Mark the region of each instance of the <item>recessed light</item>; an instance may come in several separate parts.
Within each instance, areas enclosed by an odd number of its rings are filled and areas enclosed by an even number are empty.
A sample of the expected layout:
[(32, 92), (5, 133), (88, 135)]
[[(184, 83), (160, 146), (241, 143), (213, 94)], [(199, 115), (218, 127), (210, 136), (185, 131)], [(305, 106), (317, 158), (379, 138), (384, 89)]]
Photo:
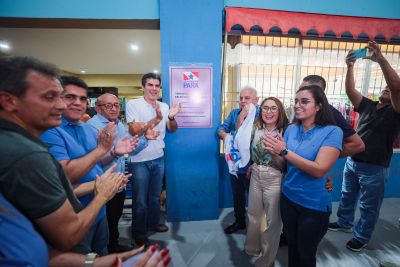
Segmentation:
[(86, 71), (82, 69), (79, 71), (83, 74), (87, 72)]
[(136, 44), (131, 44), (130, 47), (132, 51), (138, 51), (139, 50), (139, 46)]
[(156, 69), (152, 71), (154, 72), (152, 73), (158, 74), (158, 70)]
[(6, 52), (12, 49), (11, 48), (11, 47), (8, 42), (0, 40), (0, 51)]

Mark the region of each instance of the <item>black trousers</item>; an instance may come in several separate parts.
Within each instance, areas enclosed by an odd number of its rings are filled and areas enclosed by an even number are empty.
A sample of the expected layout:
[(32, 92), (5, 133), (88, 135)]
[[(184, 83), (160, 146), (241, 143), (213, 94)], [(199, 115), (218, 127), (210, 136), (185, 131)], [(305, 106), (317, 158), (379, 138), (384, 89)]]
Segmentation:
[(327, 231), (331, 212), (323, 212), (306, 208), (299, 205), (291, 201), (283, 194), (281, 194), (280, 206), (283, 225), (288, 242), (288, 267), (316, 267), (316, 254), (318, 245), (321, 240)]
[(238, 177), (234, 176), (235, 175), (230, 175), (231, 179), (231, 184), (233, 197), (234, 207), (234, 211), (237, 223), (244, 225), (246, 221), (246, 206), (245, 208), (246, 200), (246, 191), (248, 194), (249, 190), (249, 186), (250, 180), (246, 178), (246, 174), (244, 173), (242, 174), (238, 174)]
[(119, 233), (118, 228), (118, 224), (119, 220), (122, 215), (123, 208), (125, 197), (125, 190), (123, 190), (123, 191), (116, 194), (106, 205), (106, 210), (109, 232), (109, 239), (108, 246), (109, 250), (113, 248), (116, 248), (118, 244)]

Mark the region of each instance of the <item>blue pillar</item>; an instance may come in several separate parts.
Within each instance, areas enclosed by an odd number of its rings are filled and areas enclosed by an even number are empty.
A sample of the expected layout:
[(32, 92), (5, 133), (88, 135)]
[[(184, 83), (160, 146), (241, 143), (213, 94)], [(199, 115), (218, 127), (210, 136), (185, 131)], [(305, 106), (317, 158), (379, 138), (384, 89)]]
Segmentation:
[(215, 219), (218, 217), (219, 194), (218, 189), (218, 172), (219, 142), (215, 132), (220, 123), (221, 107), (221, 77), (223, 0), (170, 0), (160, 2), (161, 55), (162, 75), (163, 101), (170, 104), (169, 79), (169, 63), (183, 62), (190, 63), (211, 63), (213, 67), (213, 76), (212, 91), (213, 95), (212, 112), (212, 128), (187, 129), (179, 128), (176, 133), (166, 135), (166, 175), (167, 197), (167, 220), (172, 221), (181, 221)]

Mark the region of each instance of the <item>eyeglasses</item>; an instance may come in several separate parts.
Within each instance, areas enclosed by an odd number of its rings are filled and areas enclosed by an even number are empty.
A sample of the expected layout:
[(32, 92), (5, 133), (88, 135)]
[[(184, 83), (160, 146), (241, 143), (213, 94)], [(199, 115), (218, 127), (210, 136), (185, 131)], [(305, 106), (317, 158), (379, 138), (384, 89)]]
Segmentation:
[(60, 97), (66, 101), (71, 102), (75, 102), (78, 98), (80, 101), (81, 102), (86, 102), (88, 98), (85, 96), (80, 96), (73, 94), (65, 94), (67, 95), (63, 95)]
[(278, 111), (278, 107), (276, 106), (270, 106), (272, 107), (267, 106), (263, 106), (261, 107), (262, 111), (267, 112), (276, 113)]
[(104, 106), (106, 110), (110, 110), (114, 107), (116, 109), (120, 108), (119, 107), (119, 103), (113, 103), (115, 104), (109, 103), (105, 103), (107, 104), (101, 104), (96, 106)]
[(315, 101), (312, 101), (306, 98), (302, 98), (300, 99), (295, 99), (295, 105), (298, 104), (302, 106), (304, 106), (312, 102), (315, 103)]

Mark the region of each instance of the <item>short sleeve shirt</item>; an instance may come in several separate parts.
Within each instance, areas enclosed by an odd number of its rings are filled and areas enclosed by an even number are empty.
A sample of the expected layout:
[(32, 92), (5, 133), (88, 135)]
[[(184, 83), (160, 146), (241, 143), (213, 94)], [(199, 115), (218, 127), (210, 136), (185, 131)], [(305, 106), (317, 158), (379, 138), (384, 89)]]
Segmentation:
[(0, 155), (0, 192), (22, 213), (31, 220), (34, 220), (48, 215), (52, 213), (62, 206), (66, 199), (69, 200), (75, 212), (79, 212), (82, 208), (81, 204), (78, 200), (73, 192), (70, 182), (66, 177), (61, 166), (49, 152), (45, 144), (22, 128), (15, 124), (4, 120), (0, 120), (0, 148), (2, 152)]
[(365, 162), (386, 167), (388, 167), (393, 153), (393, 143), (400, 126), (400, 113), (396, 112), (390, 104), (378, 110), (375, 106), (379, 103), (364, 97), (363, 98), (359, 106), (356, 110), (359, 114), (359, 118), (357, 124), (357, 133), (362, 139), (365, 145), (365, 151), (352, 156), (352, 160)]
[[(287, 171), (282, 188), (282, 193), (290, 200), (304, 207), (318, 211), (327, 212), (331, 212), (331, 194), (325, 189), (326, 175), (321, 178), (316, 178), (301, 170), (289, 162), (287, 162)], [(295, 124), (288, 127), (284, 135), (287, 146), (289, 150), (306, 159), (311, 161), (315, 160), (321, 147), (327, 146), (336, 148), (342, 151), (342, 146), (343, 132), (338, 126), (317, 126), (305, 132), (301, 125)]]
[[(160, 132), (160, 134), (156, 140), (148, 140), (148, 146), (138, 153), (134, 155), (130, 155), (129, 158), (130, 162), (140, 162), (152, 160), (162, 157), (164, 154), (163, 150), (165, 146), (164, 140), (166, 132), (166, 128), (168, 117), (169, 112), (169, 108), (167, 104), (157, 101), (157, 103), (160, 107), (163, 117), (160, 123), (156, 125), (153, 129)], [(131, 100), (127, 103), (126, 110), (127, 122), (147, 122), (156, 117), (156, 112), (152, 105), (146, 102), (144, 98), (142, 97), (138, 99)]]
[[(102, 130), (105, 128), (110, 121), (100, 114), (98, 113), (92, 117), (87, 123), (89, 125), (93, 127), (95, 131)], [(109, 163), (105, 166), (103, 168), (104, 171), (110, 168), (113, 164), (117, 163), (117, 167), (114, 170), (114, 172), (122, 172), (122, 174), (125, 170), (125, 162), (124, 157), (119, 157), (114, 159)], [(114, 142), (114, 145), (119, 140), (126, 135), (126, 131), (124, 126), (118, 119), (116, 122), (116, 126), (117, 136)], [(97, 141), (97, 136), (96, 139)]]
[[(74, 211), (78, 214), (82, 209), (82, 205), (74, 194), (71, 184), (65, 174), (62, 167), (59, 163), (50, 153), (46, 145), (41, 141), (16, 124), (0, 119), (0, 148), (2, 152), (0, 155), (0, 193), (25, 216), (31, 221), (49, 215), (59, 209), (64, 203), (68, 199)], [(71, 250), (81, 253), (89, 253), (89, 248), (84, 238)]]
[(331, 105), (330, 105), (332, 113), (334, 117), (336, 124), (343, 132), (343, 137), (344, 139), (356, 134), (356, 132), (345, 119), (341, 113), (335, 108)]
[[(84, 156), (97, 147), (97, 133), (92, 126), (82, 123), (74, 124), (63, 118), (61, 126), (47, 130), (40, 138), (44, 142), (49, 146), (49, 149), (52, 154), (58, 161), (65, 160), (73, 160)], [(86, 182), (90, 182), (95, 180), (97, 175), (101, 176), (103, 172), (101, 163), (98, 163), (85, 175), (76, 182), (78, 184)], [(94, 197), (93, 193), (78, 197), (84, 207), (88, 206)], [(105, 217), (105, 209), (103, 206), (95, 222), (96, 223)]]

